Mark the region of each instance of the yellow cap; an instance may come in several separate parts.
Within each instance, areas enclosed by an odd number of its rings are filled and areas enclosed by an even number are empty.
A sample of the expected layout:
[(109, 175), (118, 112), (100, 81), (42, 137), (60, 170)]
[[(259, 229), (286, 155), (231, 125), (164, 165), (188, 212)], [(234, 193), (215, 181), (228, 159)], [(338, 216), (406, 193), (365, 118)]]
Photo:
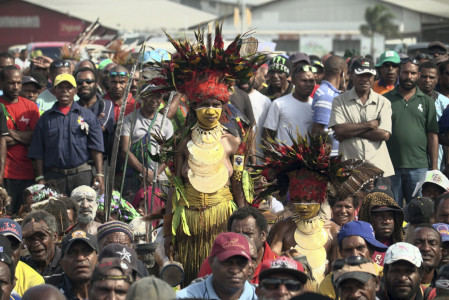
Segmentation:
[(77, 87), (75, 79), (71, 74), (59, 74), (55, 79), (54, 86), (56, 86), (62, 82), (66, 81), (70, 83), (72, 86), (76, 88)]

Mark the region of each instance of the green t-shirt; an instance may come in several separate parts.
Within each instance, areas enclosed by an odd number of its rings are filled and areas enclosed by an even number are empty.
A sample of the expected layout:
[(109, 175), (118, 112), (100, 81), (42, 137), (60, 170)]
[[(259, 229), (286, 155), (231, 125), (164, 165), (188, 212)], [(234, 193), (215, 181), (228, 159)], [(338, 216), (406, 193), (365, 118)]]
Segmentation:
[(391, 160), (393, 164), (394, 168), (429, 168), (429, 161), (427, 151), (427, 133), (437, 133), (439, 132), (434, 101), (416, 87), (416, 93), (410, 98), (408, 102), (400, 95), (397, 87), (384, 95), (391, 102), (392, 114), (392, 132), (387, 144)]

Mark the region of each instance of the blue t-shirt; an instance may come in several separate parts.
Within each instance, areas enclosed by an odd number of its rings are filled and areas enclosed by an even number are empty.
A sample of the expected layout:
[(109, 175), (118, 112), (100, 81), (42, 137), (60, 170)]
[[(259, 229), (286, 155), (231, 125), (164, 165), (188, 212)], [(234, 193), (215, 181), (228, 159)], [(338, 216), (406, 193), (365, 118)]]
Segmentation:
[[(320, 86), (316, 91), (313, 98), (312, 108), (313, 112), (313, 122), (316, 123), (325, 125), (325, 130), (328, 130), (328, 126), (332, 108), (332, 103), (333, 99), (339, 95), (340, 91), (335, 88), (332, 84), (327, 81), (323, 80)], [(332, 136), (332, 149), (331, 156), (337, 156), (338, 154), (339, 142)]]

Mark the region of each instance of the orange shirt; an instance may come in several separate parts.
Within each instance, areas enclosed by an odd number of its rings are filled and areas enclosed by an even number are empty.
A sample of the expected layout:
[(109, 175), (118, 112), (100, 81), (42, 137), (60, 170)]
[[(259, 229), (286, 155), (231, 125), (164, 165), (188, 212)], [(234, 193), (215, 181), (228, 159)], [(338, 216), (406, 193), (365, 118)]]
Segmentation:
[(395, 85), (387, 85), (387, 86), (380, 84), (380, 80), (379, 80), (374, 83), (373, 91), (377, 93), (382, 95), (394, 89)]
[[(17, 103), (11, 103), (7, 101), (2, 97), (0, 97), (0, 103), (3, 103), (10, 116), (7, 116), (7, 128), (20, 131), (33, 131), (38, 121), (40, 115), (37, 104), (23, 97), (19, 97)], [(16, 144), (7, 148), (7, 155), (4, 178), (15, 179), (34, 179), (34, 167), (31, 159), (27, 157), (28, 153), (27, 146), (21, 143)], [(17, 128), (15, 127), (14, 122), (17, 126)]]

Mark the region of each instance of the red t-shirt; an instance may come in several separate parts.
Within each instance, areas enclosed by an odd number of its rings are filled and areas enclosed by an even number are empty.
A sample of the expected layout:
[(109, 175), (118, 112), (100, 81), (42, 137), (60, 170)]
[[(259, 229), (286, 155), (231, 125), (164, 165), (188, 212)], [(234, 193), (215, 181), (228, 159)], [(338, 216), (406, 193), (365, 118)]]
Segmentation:
[[(118, 120), (120, 112), (121, 106), (121, 105), (116, 104), (111, 98), (109, 92), (104, 96), (105, 101), (106, 100), (111, 100), (112, 104), (113, 102), (114, 110), (114, 115), (115, 113), (114, 120), (115, 124)], [(135, 99), (133, 98), (131, 93), (128, 94), (128, 95), (126, 107), (125, 112), (125, 116), (132, 112), (133, 112), (134, 109)], [(137, 103), (136, 108), (137, 109), (141, 107), (140, 103)]]
[[(28, 149), (24, 144), (20, 143), (7, 148), (7, 155), (4, 178), (15, 179), (34, 179), (34, 169), (32, 160), (27, 157)], [(2, 97), (0, 97), (0, 103), (4, 104), (7, 111), (14, 120), (17, 126), (19, 131), (30, 131), (34, 130), (40, 115), (37, 105), (33, 102), (25, 98), (19, 96), (17, 103), (11, 103), (7, 101)], [(7, 125), (8, 129), (17, 130), (13, 122), (9, 116), (7, 116)]]

